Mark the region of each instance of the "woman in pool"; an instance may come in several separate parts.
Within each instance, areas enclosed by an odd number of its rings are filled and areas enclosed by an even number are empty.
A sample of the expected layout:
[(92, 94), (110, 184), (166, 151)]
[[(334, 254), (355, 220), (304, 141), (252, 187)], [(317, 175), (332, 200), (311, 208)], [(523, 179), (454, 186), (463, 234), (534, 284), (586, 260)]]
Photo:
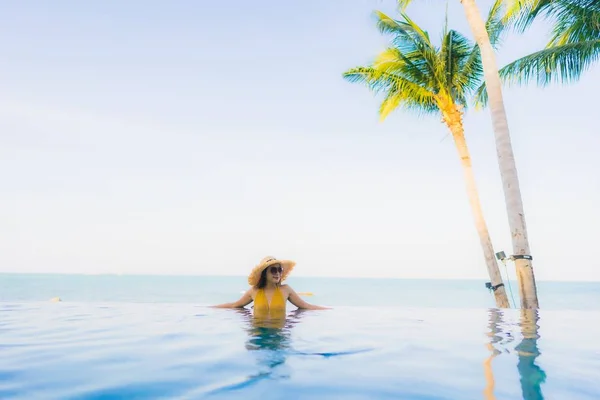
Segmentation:
[(248, 278), (248, 282), (251, 287), (243, 295), (240, 299), (235, 302), (217, 305), (212, 307), (221, 308), (242, 308), (254, 301), (254, 313), (264, 314), (281, 313), (285, 313), (286, 304), (287, 300), (300, 309), (321, 310), (329, 308), (310, 304), (304, 301), (289, 285), (281, 284), (288, 276), (296, 265), (295, 261), (279, 260), (273, 257), (265, 257), (251, 272)]

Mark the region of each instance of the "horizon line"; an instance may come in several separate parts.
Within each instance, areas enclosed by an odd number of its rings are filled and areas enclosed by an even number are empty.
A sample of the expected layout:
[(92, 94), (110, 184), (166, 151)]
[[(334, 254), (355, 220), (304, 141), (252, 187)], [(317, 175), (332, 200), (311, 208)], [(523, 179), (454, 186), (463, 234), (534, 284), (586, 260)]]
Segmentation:
[[(221, 278), (225, 277), (236, 278), (247, 278), (247, 275), (226, 275), (204, 274), (183, 274), (161, 273), (127, 273), (105, 272), (92, 272), (88, 273), (76, 272), (16, 272), (0, 271), (0, 275), (64, 275), (87, 276), (103, 276), (144, 277), (208, 277)], [(294, 276), (298, 278), (329, 279), (359, 279), (376, 280), (380, 279), (403, 280), (446, 281), (464, 280), (467, 281), (489, 281), (489, 278), (459, 277), (443, 277), (439, 278), (425, 277), (388, 277), (366, 276), (337, 276), (315, 275), (296, 275)], [(600, 280), (580, 280), (536, 279), (537, 282), (581, 283), (600, 283)], [(515, 279), (506, 280), (512, 282), (518, 281)]]

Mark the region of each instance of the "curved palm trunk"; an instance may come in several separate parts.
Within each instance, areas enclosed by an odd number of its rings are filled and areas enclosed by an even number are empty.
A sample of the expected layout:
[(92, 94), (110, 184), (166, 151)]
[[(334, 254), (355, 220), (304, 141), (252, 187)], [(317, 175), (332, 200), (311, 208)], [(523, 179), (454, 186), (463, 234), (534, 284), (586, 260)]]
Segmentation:
[[(485, 27), (485, 23), (474, 0), (461, 0), (470, 27), (480, 50), (490, 108), (499, 164), (510, 228), (514, 255), (530, 255), (525, 219), (518, 178), (510, 137), (509, 129), (502, 96), (501, 84), (494, 52)], [(521, 307), (525, 309), (534, 309), (539, 307), (534, 273), (531, 260), (521, 258), (515, 260), (517, 275), (520, 291)]]
[(487, 268), (491, 283), (495, 288), (494, 293), (497, 307), (502, 308), (510, 308), (510, 304), (508, 300), (496, 259), (488, 229), (484, 218), (472, 168), (470, 156), (464, 135), (464, 129), (462, 121), (462, 114), (453, 104), (451, 109), (442, 111), (443, 119), (451, 132), (460, 158), (465, 180), (467, 192), (475, 224), (483, 251)]

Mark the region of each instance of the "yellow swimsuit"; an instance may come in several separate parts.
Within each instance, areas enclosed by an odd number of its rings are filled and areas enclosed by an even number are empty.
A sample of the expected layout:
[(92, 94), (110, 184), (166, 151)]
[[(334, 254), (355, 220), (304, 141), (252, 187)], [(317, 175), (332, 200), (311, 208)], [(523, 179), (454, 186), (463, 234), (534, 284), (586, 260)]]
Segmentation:
[(270, 305), (263, 288), (258, 290), (254, 300), (254, 314), (256, 317), (285, 318), (285, 310), (286, 306), (284, 297), (279, 287), (277, 287), (274, 292), (270, 303)]

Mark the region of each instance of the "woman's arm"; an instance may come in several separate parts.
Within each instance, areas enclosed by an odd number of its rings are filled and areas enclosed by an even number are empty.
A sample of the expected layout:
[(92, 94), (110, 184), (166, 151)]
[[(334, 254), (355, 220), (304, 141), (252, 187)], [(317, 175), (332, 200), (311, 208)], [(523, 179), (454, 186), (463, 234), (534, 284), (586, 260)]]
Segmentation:
[(243, 294), (241, 298), (235, 302), (230, 303), (226, 303), (212, 306), (210, 307), (217, 308), (240, 308), (244, 307), (249, 304), (253, 301), (252, 296), (252, 288), (247, 291), (247, 292)]
[(321, 310), (330, 309), (330, 307), (326, 307), (314, 305), (310, 304), (305, 301), (288, 285), (283, 286), (288, 292), (288, 300), (294, 305), (300, 309)]

